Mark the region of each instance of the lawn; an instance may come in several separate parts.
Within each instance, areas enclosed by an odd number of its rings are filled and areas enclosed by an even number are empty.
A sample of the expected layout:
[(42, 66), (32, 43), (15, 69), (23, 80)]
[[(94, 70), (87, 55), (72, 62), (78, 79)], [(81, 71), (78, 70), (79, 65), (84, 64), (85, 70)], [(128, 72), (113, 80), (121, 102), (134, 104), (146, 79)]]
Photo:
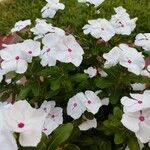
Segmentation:
[[(75, 31), (79, 32), (83, 26), (84, 25), (86, 24), (87, 20), (97, 18), (110, 18), (111, 14), (113, 14), (114, 13), (113, 8), (121, 5), (125, 7), (128, 11), (129, 14), (133, 17), (138, 17), (137, 26), (136, 30), (132, 34), (136, 34), (140, 32), (146, 32), (150, 30), (150, 1), (148, 0), (105, 0), (105, 2), (96, 9), (100, 10), (100, 14), (95, 14), (95, 9), (92, 7), (88, 7), (84, 5), (77, 3), (77, 0), (60, 0), (66, 5), (66, 9), (57, 14), (55, 18), (51, 20), (50, 21), (56, 25), (65, 29), (69, 27), (74, 29)], [(0, 3), (0, 12), (1, 16), (0, 23), (0, 33), (4, 33), (4, 34), (8, 33), (10, 29), (16, 21), (21, 20), (27, 19), (31, 18), (33, 22), (36, 18), (41, 17), (41, 15), (40, 11), (44, 4), (46, 4), (45, 0), (2, 0), (4, 1)]]

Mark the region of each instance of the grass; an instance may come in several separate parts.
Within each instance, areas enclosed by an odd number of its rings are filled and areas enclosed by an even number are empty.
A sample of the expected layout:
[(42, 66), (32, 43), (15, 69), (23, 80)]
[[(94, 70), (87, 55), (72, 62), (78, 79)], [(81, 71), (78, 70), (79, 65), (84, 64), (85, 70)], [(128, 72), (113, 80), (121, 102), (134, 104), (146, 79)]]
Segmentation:
[[(104, 17), (108, 19), (110, 18), (111, 14), (113, 14), (114, 13), (113, 8), (121, 5), (125, 7), (131, 16), (132, 17), (138, 17), (137, 26), (136, 30), (135, 30), (134, 34), (141, 32), (149, 32), (150, 30), (150, 1), (148, 0), (105, 0), (105, 1), (98, 9), (100, 10), (100, 14), (95, 14), (95, 8), (91, 7), (87, 7), (85, 4), (81, 4), (77, 3), (77, 0), (60, 0), (66, 5), (66, 9), (63, 11), (59, 11), (55, 17), (51, 22), (52, 22), (56, 25), (65, 28), (70, 27), (76, 31), (81, 31), (81, 29), (88, 19), (92, 19), (100, 17)], [(16, 21), (21, 20), (27, 19), (31, 18), (33, 22), (36, 18), (41, 18), (40, 9), (46, 4), (45, 0), (5, 0), (2, 2), (0, 2), (0, 12), (1, 16), (0, 23), (0, 33), (4, 34), (9, 33), (10, 30)]]

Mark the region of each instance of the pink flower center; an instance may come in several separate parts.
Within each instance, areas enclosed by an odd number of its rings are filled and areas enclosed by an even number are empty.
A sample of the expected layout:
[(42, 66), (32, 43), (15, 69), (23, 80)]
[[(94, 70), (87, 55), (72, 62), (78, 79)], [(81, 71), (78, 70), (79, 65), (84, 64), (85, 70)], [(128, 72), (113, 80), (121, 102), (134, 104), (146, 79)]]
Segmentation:
[(145, 119), (145, 117), (141, 115), (139, 118), (139, 120), (143, 122)]
[(73, 49), (68, 48), (68, 52), (70, 52), (71, 54), (72, 50)]
[(55, 118), (55, 115), (50, 116), (53, 118)]
[(25, 124), (21, 122), (18, 124), (18, 128), (22, 128), (26, 125)]
[(142, 104), (143, 102), (140, 100), (138, 100), (138, 104)]
[(133, 62), (129, 59), (128, 62), (130, 64)]
[(32, 51), (28, 51), (29, 54), (32, 54)]
[(42, 130), (47, 131), (47, 129), (45, 128)]
[(21, 58), (18, 56), (16, 56), (15, 59), (18, 60)]
[(73, 103), (75, 104), (72, 106), (77, 107), (77, 103)]
[(91, 101), (89, 100), (86, 102), (89, 104), (91, 104)]
[(46, 52), (50, 52), (51, 50), (49, 47), (46, 51)]

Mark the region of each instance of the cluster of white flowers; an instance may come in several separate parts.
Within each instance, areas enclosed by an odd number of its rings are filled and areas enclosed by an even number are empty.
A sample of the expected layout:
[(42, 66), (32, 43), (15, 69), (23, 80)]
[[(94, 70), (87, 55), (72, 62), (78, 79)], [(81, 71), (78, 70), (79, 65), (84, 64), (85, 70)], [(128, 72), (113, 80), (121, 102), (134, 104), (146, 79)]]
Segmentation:
[(144, 55), (142, 55), (142, 53), (137, 51), (135, 48), (130, 47), (126, 44), (121, 44), (117, 47), (114, 47), (111, 51), (103, 55), (103, 56), (106, 60), (105, 65), (104, 63), (104, 67), (109, 68), (112, 66), (114, 66), (118, 63), (124, 67), (126, 67), (128, 70), (129, 71), (137, 75), (140, 75), (141, 71), (144, 69), (145, 65)]
[(115, 34), (128, 35), (130, 35), (132, 31), (133, 31), (136, 26), (136, 22), (137, 18), (132, 19), (131, 20), (129, 15), (126, 11), (126, 10), (121, 6), (116, 8), (115, 9), (116, 14), (112, 16), (110, 20), (109, 21), (103, 18), (102, 20), (101, 18), (94, 20), (89, 20), (88, 23), (90, 24), (88, 24), (83, 27), (84, 33), (85, 34), (90, 34), (97, 39), (101, 38), (102, 39), (106, 42), (110, 40)]
[(19, 101), (18, 101), (13, 104), (4, 103), (0, 103), (0, 131), (1, 135), (0, 142), (0, 146), (8, 150), (18, 150), (17, 145), (13, 133), (18, 133), (20, 134), (19, 138), (19, 142), (22, 146), (26, 147), (30, 146), (33, 147), (37, 146), (40, 141), (42, 136), (42, 132), (44, 132), (47, 136), (61, 124), (63, 123), (62, 110), (63, 109), (59, 107), (55, 107), (55, 102), (53, 101), (48, 101), (50, 102), (44, 101), (43, 103), (39, 109), (32, 108), (29, 103), (25, 100), (21, 100)]
[(76, 95), (69, 99), (67, 107), (67, 114), (73, 118), (74, 119), (79, 119), (82, 116), (83, 118), (84, 121), (79, 125), (79, 129), (82, 130), (87, 130), (91, 128), (95, 128), (97, 127), (97, 123), (96, 118), (94, 118), (91, 120), (87, 119), (83, 114), (83, 117), (82, 114), (86, 111), (87, 111), (95, 115), (99, 110), (99, 108), (103, 105), (108, 105), (109, 103), (109, 99), (107, 98), (102, 99), (102, 100), (97, 96), (101, 91), (94, 92), (89, 90), (88, 90), (84, 92), (86, 93), (81, 92), (76, 94)]
[(11, 71), (15, 71), (15, 72), (20, 74), (25, 73), (28, 67), (28, 63), (31, 63), (33, 57), (40, 57), (41, 61), (41, 65), (44, 67), (48, 65), (49, 66), (54, 66), (56, 65), (56, 61), (58, 61), (66, 63), (72, 63), (76, 66), (78, 66), (82, 63), (83, 57), (84, 52), (82, 48), (78, 43), (73, 35), (65, 35), (65, 31), (57, 27), (53, 27), (51, 24), (47, 24), (45, 20), (42, 20), (38, 19), (37, 18), (35, 27), (30, 30), (34, 33), (36, 40), (42, 37), (42, 41), (43, 47), (41, 50), (41, 44), (40, 42), (29, 39), (25, 40), (21, 43), (14, 44), (8, 45), (4, 44), (3, 46), (4, 48), (0, 51), (0, 55), (3, 61), (2, 60), (1, 66), (2, 70), (0, 70), (0, 80), (2, 80), (3, 75)]
[(130, 94), (131, 98), (127, 97), (126, 96), (121, 99), (121, 102), (124, 107), (124, 113), (121, 121), (125, 127), (134, 132), (136, 136), (142, 143), (146, 143), (150, 141), (150, 107), (150, 103), (149, 99), (150, 95), (150, 90), (147, 90), (142, 93), (144, 94)]
[[(36, 25), (30, 30), (34, 36), (34, 40), (28, 39), (16, 44), (7, 45), (3, 45), (4, 48), (0, 51), (0, 56), (2, 59), (0, 73), (0, 81), (3, 81), (3, 76), (12, 71), (21, 74), (25, 73), (28, 68), (28, 64), (32, 63), (33, 57), (40, 57), (40, 64), (44, 67), (49, 66), (55, 66), (58, 61), (64, 63), (71, 63), (78, 67), (82, 63), (84, 51), (73, 35), (66, 35), (64, 30), (54, 26), (43, 19), (36, 19)], [(55, 107), (55, 101), (44, 101), (39, 109), (32, 108), (26, 100), (21, 100), (11, 104), (4, 103), (0, 104), (0, 131), (1, 135), (0, 142), (0, 146), (4, 147), (8, 150), (18, 150), (17, 145), (13, 133), (19, 133), (19, 143), (23, 146), (36, 146), (40, 141), (43, 132), (47, 135), (51, 134), (59, 125), (63, 124), (63, 110), (59, 107)], [(130, 94), (131, 98), (125, 96), (121, 100), (121, 102), (124, 107), (124, 113), (121, 121), (125, 127), (134, 132), (139, 140), (143, 143), (146, 143), (150, 141), (150, 101), (149, 102), (150, 91), (146, 90), (141, 94)], [(106, 42), (110, 40), (115, 34), (128, 35), (135, 29), (137, 18), (131, 19), (129, 15), (124, 8), (121, 6), (114, 9), (116, 14), (112, 16), (110, 20), (103, 19), (89, 20), (87, 24), (83, 28), (85, 34), (90, 34), (97, 39), (101, 38)], [(71, 116), (74, 119), (78, 119), (82, 116), (83, 122), (78, 126), (80, 130), (86, 130), (97, 127), (97, 122), (96, 117), (90, 120), (85, 117), (84, 113), (87, 111), (95, 115), (99, 110), (102, 105), (109, 105), (109, 98), (100, 99), (98, 95), (100, 91), (96, 92), (89, 90), (85, 91), (85, 93), (80, 92), (69, 99), (67, 107), (67, 115)], [(104, 68), (109, 68), (118, 64), (128, 69), (128, 71), (137, 75), (141, 75), (150, 77), (150, 65), (146, 66), (144, 55), (135, 48), (131, 47), (126, 44), (119, 44), (107, 53), (103, 54), (103, 58), (107, 61), (104, 64)], [(66, 7), (57, 0), (46, 0), (47, 4), (41, 10), (43, 18), (53, 18), (58, 10), (62, 10)], [(141, 47), (146, 51), (150, 51), (150, 33), (141, 33), (136, 36), (135, 43), (136, 47)], [(98, 68), (90, 67), (83, 71), (90, 76), (88, 78), (92, 78), (99, 74), (102, 77), (106, 77), (109, 75), (103, 70)], [(17, 22), (10, 32), (16, 32), (25, 28), (26, 26), (31, 25), (31, 20), (26, 20)], [(146, 89), (146, 84), (136, 83), (130, 85), (134, 91), (142, 91)], [(77, 0), (80, 2), (90, 3), (95, 5), (97, 7), (105, 0)], [(8, 84), (11, 83), (11, 79), (5, 80)]]

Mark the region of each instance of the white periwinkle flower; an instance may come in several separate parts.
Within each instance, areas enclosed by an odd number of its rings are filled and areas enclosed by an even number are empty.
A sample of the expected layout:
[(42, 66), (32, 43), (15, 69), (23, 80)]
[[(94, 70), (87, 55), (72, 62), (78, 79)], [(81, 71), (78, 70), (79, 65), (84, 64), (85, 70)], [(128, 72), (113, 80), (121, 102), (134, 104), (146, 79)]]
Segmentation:
[(135, 91), (142, 91), (146, 88), (146, 84), (138, 83), (133, 83), (135, 84), (131, 84), (132, 89)]
[(105, 1), (103, 0), (78, 0), (78, 2), (85, 3), (89, 3), (95, 5), (95, 7), (97, 7)]
[(19, 43), (20, 49), (24, 54), (25, 52), (25, 54), (27, 57), (27, 61), (30, 62), (32, 61), (32, 57), (35, 57), (40, 55), (41, 50), (40, 45), (41, 45), (40, 42), (34, 41), (30, 39), (26, 39), (28, 40), (23, 41), (25, 42)]
[(45, 36), (42, 40), (42, 42), (44, 46), (41, 52), (40, 59), (41, 57), (41, 64), (43, 67), (47, 65), (50, 66), (55, 66), (56, 64), (57, 59), (56, 57), (57, 53), (56, 48), (55, 48), (57, 44), (58, 44), (60, 40), (60, 36), (54, 33), (50, 33), (46, 35)]
[(118, 47), (114, 47), (112, 50), (107, 53), (103, 54), (103, 56), (106, 60), (105, 64), (104, 65), (105, 68), (109, 68), (116, 65), (119, 61), (119, 60), (121, 53), (119, 48)]
[(5, 102), (1, 103), (0, 101), (0, 136), (1, 134), (0, 140), (0, 144), (1, 150), (17, 150), (18, 148), (17, 144), (12, 132), (6, 129), (5, 121), (5, 117), (3, 116), (2, 111), (6, 109), (6, 110), (10, 108), (12, 105), (12, 104)]
[(83, 102), (82, 100), (85, 96), (84, 97), (84, 93), (81, 92), (77, 94), (76, 95), (69, 99), (67, 106), (67, 114), (73, 118), (73, 119), (77, 119), (81, 117), (81, 115), (85, 112), (86, 108), (86, 107)]
[(150, 110), (148, 109), (144, 110), (131, 113), (125, 113), (123, 114), (122, 119), (121, 121), (124, 126), (135, 133), (136, 137), (143, 143), (146, 143), (150, 141)]
[(129, 69), (127, 70), (137, 75), (141, 75), (140, 74), (142, 70), (145, 66), (144, 56), (143, 56), (141, 52), (139, 52), (134, 48), (132, 48), (125, 44), (120, 44), (119, 47), (121, 51), (121, 55), (119, 60), (119, 64)]
[(126, 9), (125, 9), (121, 6), (119, 7), (118, 7), (114, 9), (116, 13), (115, 15), (112, 15), (110, 22), (112, 25), (114, 29), (116, 34), (126, 35), (130, 35), (133, 30), (135, 29), (136, 25), (137, 18), (132, 19), (131, 20), (129, 15), (126, 11)]
[(144, 34), (140, 33), (136, 36), (135, 43), (135, 45), (138, 46), (142, 47), (145, 51), (150, 51), (150, 33), (142, 33)]
[(84, 52), (82, 48), (76, 40), (74, 36), (73, 35), (70, 35), (66, 36), (60, 36), (59, 45), (58, 43), (55, 47), (55, 49), (57, 52), (56, 58), (61, 62), (67, 63), (71, 63), (75, 65), (77, 67), (82, 63), (83, 57)]
[(57, 127), (63, 123), (63, 109), (59, 107), (55, 107), (55, 103), (56, 105), (55, 101), (44, 101), (44, 102), (41, 106), (41, 107), (47, 114), (47, 116), (44, 123), (43, 128), (43, 132), (47, 135), (51, 134)]
[(150, 95), (150, 90), (145, 90), (143, 94), (130, 94), (131, 98), (125, 96), (121, 98), (121, 102), (124, 107), (124, 111), (127, 112), (133, 112), (145, 109), (150, 107), (150, 103), (149, 99)]
[(88, 91), (90, 90), (86, 91), (85, 90), (85, 94), (81, 92), (77, 94), (71, 98), (69, 100), (67, 107), (67, 114), (71, 116), (72, 118), (76, 119), (80, 118), (80, 117), (85, 111), (86, 109), (89, 112), (93, 113), (91, 114), (96, 114), (101, 106), (102, 106), (102, 103), (99, 97), (92, 91)]
[(86, 121), (84, 121), (78, 126), (81, 131), (85, 131), (91, 129), (92, 128), (96, 128), (97, 126), (97, 122), (96, 118), (94, 118), (91, 120), (88, 119), (84, 117), (83, 119)]
[(84, 70), (84, 73), (88, 74), (90, 78), (92, 78), (97, 75), (97, 69), (92, 67), (88, 67), (90, 68)]
[(42, 13), (42, 17), (45, 18), (50, 17), (48, 18), (53, 18), (58, 10), (63, 10), (65, 7), (65, 5), (61, 3), (59, 3), (59, 0), (46, 0), (48, 3), (43, 7), (41, 11)]
[(94, 37), (97, 39), (101, 38), (106, 42), (110, 40), (115, 34), (115, 31), (110, 23), (110, 22), (105, 19), (99, 19), (95, 20), (89, 20), (88, 23), (90, 24), (86, 24), (83, 28), (84, 32), (83, 30), (84, 34), (89, 34), (89, 33)]
[(41, 49), (40, 48), (40, 42), (34, 41), (30, 39), (26, 40), (24, 42), (10, 45), (3, 45), (6, 47), (0, 51), (0, 55), (3, 60), (1, 64), (1, 68), (7, 73), (11, 71), (16, 71), (14, 72), (19, 73), (21, 74), (25, 72), (26, 72), (28, 66), (28, 62), (31, 63), (32, 59), (32, 57), (39, 56), (40, 54)]
[(21, 21), (16, 22), (14, 28), (11, 29), (11, 32), (14, 32), (19, 31), (26, 27), (26, 26), (31, 25), (31, 20), (23, 20), (25, 21), (19, 20)]
[(32, 108), (28, 102), (24, 100), (25, 101), (19, 100), (21, 101), (18, 101), (12, 106), (8, 109), (4, 109), (2, 112), (2, 113), (4, 117), (6, 129), (7, 129), (12, 132), (15, 132), (20, 133), (19, 140), (20, 144), (23, 146), (38, 146), (36, 145), (40, 142), (42, 134), (42, 130), (46, 114), (43, 110), (39, 109), (36, 109)]
[(14, 72), (18, 73), (22, 74), (23, 73), (27, 70), (28, 64), (26, 60), (27, 56), (20, 50), (20, 48), (19, 44), (14, 44), (10, 45), (5, 45), (6, 47), (0, 51), (0, 55), (3, 60), (1, 64), (1, 68), (7, 73), (11, 71), (16, 71)]
[(34, 39), (36, 40), (40, 38), (44, 37), (45, 34), (50, 33), (56, 33), (60, 35), (65, 35), (65, 31), (57, 27), (53, 27), (52, 24), (49, 24), (45, 21), (47, 20), (41, 19), (36, 19), (36, 23), (35, 28), (34, 26), (31, 30), (31, 33), (32, 31), (35, 36), (36, 34), (36, 37)]
[(119, 61), (119, 64), (123, 66), (124, 67), (128, 68), (128, 72), (129, 71), (137, 75), (141, 75), (140, 74), (142, 70), (145, 66), (144, 56), (143, 56), (141, 52), (139, 52), (134, 48), (129, 47), (127, 44), (121, 44), (117, 47), (115, 47), (108, 53), (103, 55), (103, 56), (106, 60), (105, 64), (103, 65), (107, 68), (111, 68), (109, 67), (116, 65)]

